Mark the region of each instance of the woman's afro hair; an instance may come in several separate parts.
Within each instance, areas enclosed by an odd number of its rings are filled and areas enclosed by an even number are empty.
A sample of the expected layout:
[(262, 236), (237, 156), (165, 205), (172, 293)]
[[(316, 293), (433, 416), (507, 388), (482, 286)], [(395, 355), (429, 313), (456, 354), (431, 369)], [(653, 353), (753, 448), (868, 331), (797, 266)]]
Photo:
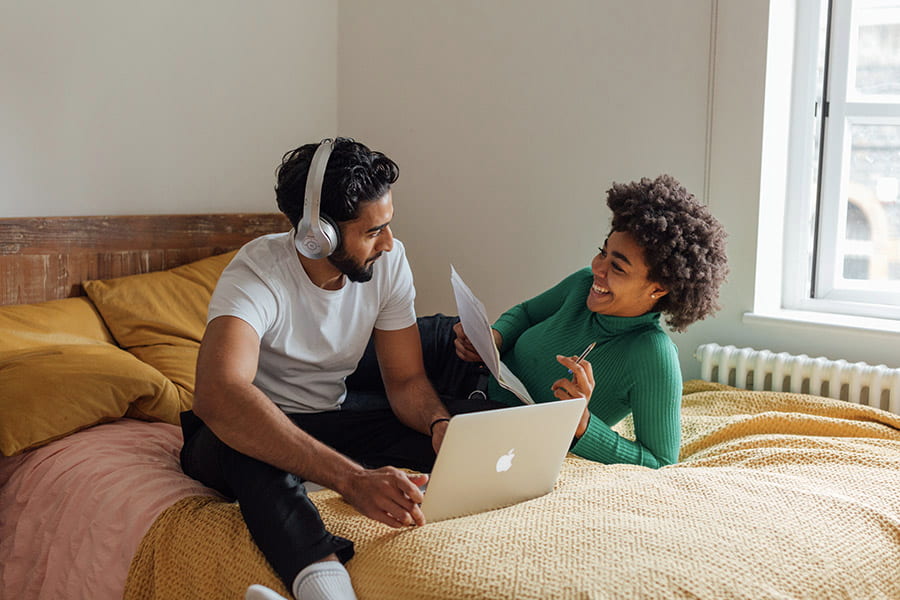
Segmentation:
[(725, 244), (726, 232), (722, 226), (701, 203), (674, 178), (664, 174), (652, 180), (648, 178), (625, 184), (614, 184), (608, 192), (607, 204), (613, 213), (611, 227), (612, 231), (629, 233), (644, 252), (644, 258), (649, 267), (648, 278), (666, 288), (669, 292), (657, 302), (656, 309), (665, 314), (667, 324), (675, 331), (683, 331), (687, 326), (712, 314), (719, 308), (718, 301), (719, 288), (728, 272)]

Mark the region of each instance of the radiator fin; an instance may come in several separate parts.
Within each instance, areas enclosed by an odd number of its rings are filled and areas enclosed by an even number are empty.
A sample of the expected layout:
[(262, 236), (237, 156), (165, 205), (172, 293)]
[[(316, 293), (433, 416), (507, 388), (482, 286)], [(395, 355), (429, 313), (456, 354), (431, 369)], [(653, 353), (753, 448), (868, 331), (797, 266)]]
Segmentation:
[(873, 366), (863, 362), (850, 363), (845, 360), (831, 360), (824, 357), (812, 358), (804, 354), (794, 355), (785, 352), (775, 353), (770, 351), (707, 343), (698, 347), (694, 356), (701, 362), (701, 380), (725, 384), (744, 389), (782, 391), (813, 394), (876, 407), (900, 414), (900, 369), (887, 367), (883, 365)]

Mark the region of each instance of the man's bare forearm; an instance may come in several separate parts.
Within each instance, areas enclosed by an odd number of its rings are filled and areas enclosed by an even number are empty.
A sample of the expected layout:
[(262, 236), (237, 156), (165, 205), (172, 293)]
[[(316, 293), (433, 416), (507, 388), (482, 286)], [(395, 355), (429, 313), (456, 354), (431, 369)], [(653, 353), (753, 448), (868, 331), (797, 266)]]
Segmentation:
[(363, 467), (317, 440), (298, 427), (252, 383), (239, 386), (231, 385), (206, 391), (198, 389), (195, 411), (221, 440), (236, 451), (339, 492), (346, 488), (348, 477), (363, 471)]
[(441, 401), (427, 377), (421, 376), (387, 386), (388, 398), (393, 411), (405, 425), (427, 435), (431, 433), (430, 426), (435, 419), (444, 418), (449, 418), (449, 413)]

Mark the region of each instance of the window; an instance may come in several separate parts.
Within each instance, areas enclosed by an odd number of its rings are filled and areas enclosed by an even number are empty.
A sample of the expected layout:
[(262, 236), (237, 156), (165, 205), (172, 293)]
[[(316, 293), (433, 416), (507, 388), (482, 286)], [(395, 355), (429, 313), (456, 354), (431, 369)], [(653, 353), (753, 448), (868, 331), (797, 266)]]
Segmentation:
[(794, 124), (791, 136), (789, 173), (784, 298), (784, 308), (900, 319), (900, 0), (797, 0), (791, 117)]

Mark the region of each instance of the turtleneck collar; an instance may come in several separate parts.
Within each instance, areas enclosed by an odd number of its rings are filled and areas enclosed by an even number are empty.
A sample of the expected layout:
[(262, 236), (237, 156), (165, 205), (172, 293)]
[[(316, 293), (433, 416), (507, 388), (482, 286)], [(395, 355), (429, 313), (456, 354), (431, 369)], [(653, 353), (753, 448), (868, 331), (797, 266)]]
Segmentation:
[(652, 311), (642, 315), (631, 317), (611, 316), (598, 313), (592, 313), (592, 318), (603, 334), (613, 336), (651, 326), (659, 327), (659, 320), (661, 313), (657, 311)]

